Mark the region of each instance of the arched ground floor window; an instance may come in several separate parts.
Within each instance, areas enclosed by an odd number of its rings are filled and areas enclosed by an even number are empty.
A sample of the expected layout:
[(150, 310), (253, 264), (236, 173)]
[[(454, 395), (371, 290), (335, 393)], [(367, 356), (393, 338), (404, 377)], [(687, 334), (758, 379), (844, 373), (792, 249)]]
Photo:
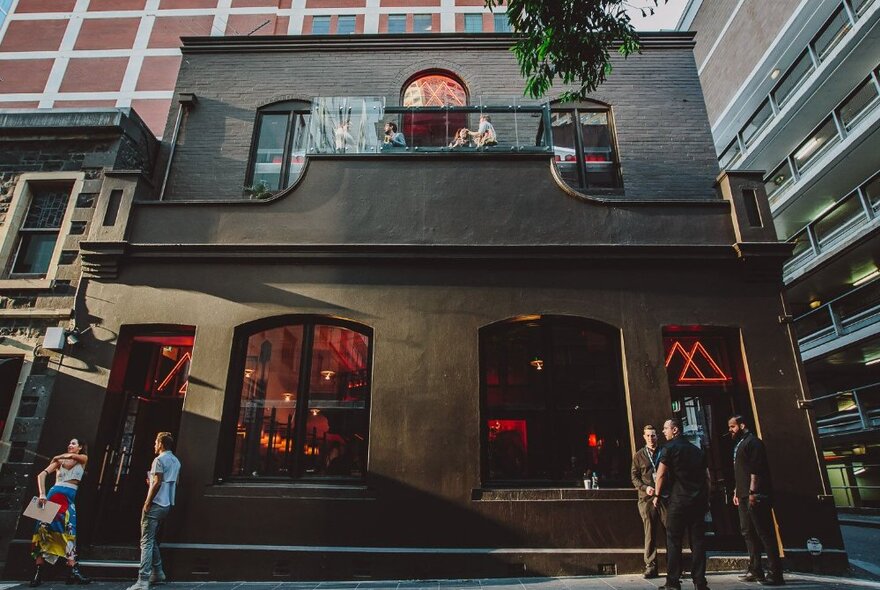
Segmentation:
[(226, 474), (238, 478), (282, 478), (361, 479), (365, 475), (369, 426), (371, 329), (354, 323), (330, 318), (307, 316), (285, 316), (251, 323), (237, 330), (231, 365), (230, 396), (227, 405), (228, 422), (234, 430)]
[(603, 323), (579, 317), (543, 315), (523, 317), (490, 325), (480, 330), (481, 372), (482, 473), (484, 485), (557, 486), (582, 486), (583, 478), (597, 474), (601, 487), (629, 487), (630, 434), (623, 386), (619, 330)]

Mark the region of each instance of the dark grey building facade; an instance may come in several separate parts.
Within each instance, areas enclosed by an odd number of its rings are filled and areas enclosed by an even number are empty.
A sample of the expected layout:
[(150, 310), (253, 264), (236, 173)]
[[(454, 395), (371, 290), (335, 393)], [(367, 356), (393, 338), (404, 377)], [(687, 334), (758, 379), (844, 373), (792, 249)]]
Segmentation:
[[(730, 499), (732, 443), (723, 435), (728, 414), (748, 414), (766, 442), (778, 484), (777, 524), (790, 567), (841, 568), (846, 560), (810, 417), (802, 409), (801, 367), (780, 289), (782, 264), (791, 246), (777, 243), (760, 173), (719, 174), (688, 34), (648, 34), (642, 55), (614, 62), (614, 74), (588, 102), (570, 104), (525, 102), (508, 35), (355, 38), (185, 38), (179, 84), (180, 110), (171, 115), (152, 182), (138, 174), (103, 182), (96, 200), (95, 219), (81, 247), (87, 286), (76, 309), (77, 327), (91, 329), (65, 353), (39, 449), (49, 455), (76, 425), (95, 449), (81, 495), (82, 540), (96, 557), (134, 541), (153, 435), (160, 429), (175, 433), (183, 469), (177, 505), (166, 530), (167, 572), (176, 579), (478, 576), (634, 571), (641, 567), (642, 531), (627, 469), (643, 426), (677, 415), (688, 437), (707, 451), (715, 485), (711, 515), (714, 547), (735, 549), (740, 541)], [(804, 547), (812, 536), (822, 540), (824, 558), (811, 561)], [(387, 120), (403, 132), (407, 147), (391, 144)], [(10, 553), (24, 556), (26, 524)]]

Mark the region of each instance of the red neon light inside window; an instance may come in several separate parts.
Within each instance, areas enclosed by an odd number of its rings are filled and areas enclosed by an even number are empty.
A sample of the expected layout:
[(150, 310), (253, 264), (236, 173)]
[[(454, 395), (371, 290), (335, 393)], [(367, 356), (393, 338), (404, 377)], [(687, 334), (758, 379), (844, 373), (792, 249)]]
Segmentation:
[(674, 340), (668, 350), (665, 365), (668, 369), (675, 356), (680, 356), (683, 362), (682, 367), (676, 380), (680, 384), (696, 385), (705, 384), (717, 384), (731, 381), (731, 379), (722, 369), (699, 340), (693, 340), (688, 349), (680, 340)]

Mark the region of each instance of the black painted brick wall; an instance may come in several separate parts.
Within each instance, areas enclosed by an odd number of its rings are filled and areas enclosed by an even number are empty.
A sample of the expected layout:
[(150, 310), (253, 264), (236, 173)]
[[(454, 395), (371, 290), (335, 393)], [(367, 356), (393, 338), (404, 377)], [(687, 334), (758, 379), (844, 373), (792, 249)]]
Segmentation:
[[(446, 69), (458, 75), (466, 83), (473, 103), (481, 97), (522, 97), (523, 82), (513, 55), (503, 49), (423, 49), (416, 51), (376, 51), (342, 52), (254, 53), (219, 51), (213, 53), (185, 54), (176, 91), (196, 93), (199, 102), (184, 120), (165, 199), (241, 198), (244, 184), (257, 106), (286, 98), (309, 99), (316, 96), (387, 96), (395, 104), (408, 77), (430, 68)], [(714, 199), (713, 183), (719, 169), (691, 48), (652, 48), (626, 59), (614, 55), (612, 76), (593, 97), (613, 105), (626, 197), (636, 199)], [(176, 112), (172, 108), (164, 137), (171, 138)], [(563, 90), (562, 86), (551, 91), (555, 97)]]

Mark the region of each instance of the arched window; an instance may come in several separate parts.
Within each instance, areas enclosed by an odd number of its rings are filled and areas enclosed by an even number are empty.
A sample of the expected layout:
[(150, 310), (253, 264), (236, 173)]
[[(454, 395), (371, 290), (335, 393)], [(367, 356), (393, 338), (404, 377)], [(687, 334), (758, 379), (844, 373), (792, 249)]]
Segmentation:
[(551, 127), (556, 165), (561, 176), (569, 186), (577, 190), (613, 189), (622, 187), (619, 169), (619, 162), (614, 140), (613, 125), (610, 108), (598, 102), (586, 102), (571, 106), (551, 106)]
[(481, 365), (483, 481), (490, 485), (532, 485), (581, 486), (585, 475), (598, 474), (600, 486), (627, 487), (631, 447), (622, 377), (619, 330), (599, 322), (570, 316), (530, 316), (487, 326), (480, 331)]
[[(448, 74), (437, 72), (418, 74), (405, 86), (402, 96), (402, 106), (407, 107), (423, 108), (432, 107), (460, 107), (467, 106), (468, 100), (466, 90), (460, 81)], [(456, 129), (468, 126), (467, 113), (422, 111), (405, 113), (401, 128), (413, 146), (436, 146), (447, 145)]]
[(257, 190), (262, 186), (263, 190), (276, 191), (291, 185), (296, 181), (303, 167), (308, 146), (309, 133), (310, 103), (301, 101), (287, 101), (262, 108), (258, 111), (247, 185)]
[(276, 318), (249, 325), (237, 336), (233, 364), (240, 402), (235, 409), (237, 414), (233, 455), (229, 474), (234, 477), (363, 478), (366, 470), (370, 390), (371, 329), (360, 325), (328, 318), (299, 316)]
[(467, 106), (467, 94), (462, 84), (449, 75), (434, 73), (419, 76), (411, 81), (404, 90), (403, 99), (403, 106), (409, 107)]

